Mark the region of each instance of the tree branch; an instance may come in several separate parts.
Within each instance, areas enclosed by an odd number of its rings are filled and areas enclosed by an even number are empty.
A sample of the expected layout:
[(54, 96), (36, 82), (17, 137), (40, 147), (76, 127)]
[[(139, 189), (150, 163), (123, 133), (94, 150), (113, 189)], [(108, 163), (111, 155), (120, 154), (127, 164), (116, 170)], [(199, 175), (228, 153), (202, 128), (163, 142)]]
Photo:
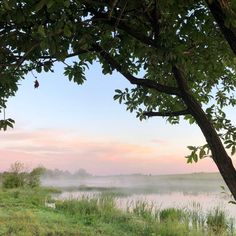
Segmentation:
[[(79, 56), (77, 55), (88, 53), (94, 51), (91, 49), (92, 50), (88, 49), (80, 49), (75, 52), (68, 54), (67, 55), (65, 58), (66, 59), (76, 56)], [(44, 55), (46, 56), (39, 56), (39, 59), (55, 59), (58, 58), (54, 55), (50, 56)]]
[(185, 110), (176, 111), (164, 112), (144, 112), (143, 115), (150, 117), (156, 116), (160, 116), (164, 117), (166, 116), (170, 117), (177, 116), (186, 115), (190, 114), (189, 109), (185, 109)]
[[(19, 67), (19, 63), (21, 65), (25, 60), (30, 52), (35, 48), (35, 44), (27, 53), (22, 56), (17, 55), (13, 55), (12, 58), (13, 59), (15, 59), (15, 64), (8, 63), (0, 64), (0, 68), (3, 67), (9, 66), (12, 67)], [(91, 51), (90, 49), (84, 50), (86, 49), (80, 49), (75, 52), (68, 54), (67, 55), (65, 59), (66, 59), (86, 53), (93, 52), (91, 48)], [(41, 55), (43, 56), (39, 56), (38, 59), (47, 60), (45, 59), (51, 60), (49, 59), (55, 60), (58, 58), (54, 55)]]
[(176, 65), (173, 65), (172, 67), (172, 71), (176, 81), (178, 85), (181, 92), (181, 94), (187, 93), (189, 90), (188, 86), (181, 71), (178, 69)]
[(179, 90), (177, 88), (160, 84), (152, 80), (148, 79), (142, 79), (134, 77), (134, 76), (127, 71), (125, 71), (122, 67), (111, 55), (101, 48), (98, 44), (95, 44), (93, 45), (94, 51), (98, 52), (105, 61), (111, 66), (113, 70), (115, 69), (119, 72), (132, 84), (134, 84), (149, 88), (154, 89), (159, 92), (161, 92), (167, 94), (179, 96), (181, 95)]
[(127, 25), (123, 21), (119, 20), (119, 24), (117, 24), (117, 19), (114, 17), (109, 17), (109, 15), (105, 13), (97, 12), (93, 11), (91, 12), (95, 15), (92, 19), (96, 20), (97, 18), (101, 19), (102, 18), (104, 22), (105, 23), (111, 26), (117, 27), (118, 28), (124, 31), (128, 34), (134, 37), (134, 38), (147, 45), (156, 47), (156, 45), (155, 41), (151, 38), (141, 33), (137, 30), (135, 30)]
[(208, 6), (220, 29), (235, 55), (236, 55), (236, 29), (235, 25), (231, 24), (228, 28), (225, 24), (225, 21), (230, 17), (229, 15), (233, 14), (234, 19), (236, 18), (236, 14), (232, 9), (230, 10), (229, 11), (230, 7), (227, 5), (230, 4), (226, 1), (222, 1), (216, 0), (212, 1), (206, 0), (206, 2)]
[(18, 69), (24, 62), (27, 58), (27, 57), (36, 47), (40, 45), (40, 43), (38, 43), (34, 44), (21, 58), (17, 61), (17, 68), (15, 69)]

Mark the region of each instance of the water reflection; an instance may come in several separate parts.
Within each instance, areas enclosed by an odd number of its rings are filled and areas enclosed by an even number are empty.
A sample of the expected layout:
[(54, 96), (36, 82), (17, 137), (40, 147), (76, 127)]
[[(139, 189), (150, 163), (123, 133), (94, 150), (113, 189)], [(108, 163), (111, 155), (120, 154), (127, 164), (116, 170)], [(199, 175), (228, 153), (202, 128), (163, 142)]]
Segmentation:
[(132, 207), (137, 201), (145, 201), (161, 209), (172, 207), (183, 208), (197, 208), (205, 213), (213, 208), (218, 207), (225, 210), (228, 215), (236, 218), (236, 205), (227, 203), (232, 199), (226, 194), (222, 194), (221, 186), (224, 186), (226, 193), (228, 190), (221, 176), (217, 173), (194, 173), (192, 174), (153, 176), (136, 174), (138, 175), (104, 176), (92, 176), (81, 178), (65, 179), (67, 178), (45, 179), (42, 180), (44, 186), (52, 186), (61, 188), (64, 191), (56, 198), (63, 199), (79, 199), (83, 196), (90, 197), (98, 197), (102, 194), (110, 194), (115, 197), (116, 201), (118, 207), (123, 208)]
[[(129, 195), (115, 196), (115, 199), (118, 207), (123, 209), (130, 208), (134, 207), (137, 202), (147, 202), (152, 205), (159, 209), (163, 209), (172, 207), (179, 208), (184, 208), (201, 211), (205, 214), (214, 208), (218, 207), (226, 212), (226, 214), (230, 217), (236, 218), (236, 206), (228, 203), (229, 199), (223, 194), (219, 193), (203, 193), (195, 194), (180, 192), (173, 192), (169, 193), (157, 194), (158, 193), (150, 194), (133, 194)], [(58, 199), (80, 199), (83, 197), (87, 197), (91, 198), (96, 197), (100, 197), (102, 193), (98, 191), (76, 191), (72, 192), (66, 191), (55, 197)]]

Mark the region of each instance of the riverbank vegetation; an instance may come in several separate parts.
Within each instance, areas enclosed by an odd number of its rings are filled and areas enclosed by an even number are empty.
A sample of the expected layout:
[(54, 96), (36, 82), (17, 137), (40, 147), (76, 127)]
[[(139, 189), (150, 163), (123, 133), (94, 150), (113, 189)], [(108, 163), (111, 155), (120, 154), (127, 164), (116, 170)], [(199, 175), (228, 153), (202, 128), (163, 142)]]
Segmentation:
[(36, 168), (31, 171), (27, 171), (23, 164), (16, 162), (11, 167), (9, 171), (2, 174), (0, 190), (0, 235), (23, 236), (45, 236), (75, 235), (84, 236), (118, 236), (122, 235), (127, 236), (196, 236), (214, 235), (225, 236), (236, 236), (234, 221), (228, 217), (221, 209), (216, 208), (206, 213), (203, 212), (200, 205), (196, 203), (190, 208), (172, 208), (162, 209), (154, 204), (146, 201), (135, 201), (128, 203), (124, 206), (120, 207), (117, 200), (120, 194), (117, 194), (116, 189), (97, 189), (100, 194), (85, 196), (78, 199), (73, 198), (65, 200), (61, 200), (58, 196), (62, 191), (51, 187), (42, 187), (40, 184), (40, 178), (44, 169), (41, 167)]
[[(217, 208), (204, 215), (199, 209), (199, 205), (196, 210), (171, 208), (162, 210), (145, 202), (136, 202), (134, 206), (123, 209), (119, 209), (116, 204), (115, 198), (106, 193), (99, 197), (64, 200), (53, 200), (52, 196), (59, 192), (51, 188), (34, 188), (24, 187), (26, 188), (0, 189), (0, 235), (15, 235), (19, 236), (36, 235), (45, 235), (49, 236), (68, 235), (93, 236), (101, 235), (104, 236), (118, 236), (122, 235), (127, 236), (149, 236), (153, 235), (170, 236), (181, 236), (190, 235), (194, 236), (213, 235), (236, 235), (234, 229), (234, 223), (232, 219), (227, 218), (225, 213)], [(47, 203), (55, 203), (55, 208), (50, 207)]]

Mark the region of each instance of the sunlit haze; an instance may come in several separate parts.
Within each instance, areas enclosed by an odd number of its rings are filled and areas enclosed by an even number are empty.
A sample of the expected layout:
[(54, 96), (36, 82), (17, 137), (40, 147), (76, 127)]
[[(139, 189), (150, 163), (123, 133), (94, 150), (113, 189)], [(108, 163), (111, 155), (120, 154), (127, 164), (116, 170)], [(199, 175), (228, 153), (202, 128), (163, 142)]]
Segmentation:
[[(86, 169), (89, 173), (97, 175), (141, 173), (146, 174), (163, 174), (218, 171), (210, 158), (206, 158), (195, 164), (186, 164), (185, 156), (189, 153), (187, 146), (206, 144), (198, 126), (190, 125), (184, 120), (180, 125), (171, 125), (161, 118), (153, 118), (141, 122), (132, 114), (126, 111), (126, 107), (113, 100), (114, 90), (118, 88), (122, 89), (131, 86), (120, 75), (116, 74), (109, 76), (102, 75), (100, 67), (96, 63), (87, 73), (87, 81), (81, 86), (76, 85), (63, 76), (63, 68), (57, 65), (54, 73), (50, 73), (38, 75), (28, 74), (26, 80), (22, 81), (17, 95), (9, 100), (6, 112), (6, 117), (13, 118), (16, 122), (14, 129), (0, 133), (0, 172), (9, 169), (11, 163), (18, 161), (25, 163), (28, 168), (42, 165), (51, 169), (57, 168), (63, 170), (75, 171), (81, 168)], [(34, 89), (35, 75), (40, 84), (39, 89)], [(228, 113), (232, 119), (236, 113), (234, 109)]]

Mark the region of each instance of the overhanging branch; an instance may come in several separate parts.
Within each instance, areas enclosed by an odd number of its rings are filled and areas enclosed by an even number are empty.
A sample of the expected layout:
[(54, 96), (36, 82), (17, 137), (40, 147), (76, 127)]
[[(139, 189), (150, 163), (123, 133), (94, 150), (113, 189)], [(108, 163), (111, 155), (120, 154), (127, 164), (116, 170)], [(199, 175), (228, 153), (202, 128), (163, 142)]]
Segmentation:
[(184, 78), (182, 71), (180, 71), (180, 69), (175, 65), (173, 65), (172, 68), (172, 72), (176, 81), (178, 85), (182, 95), (185, 93), (189, 92), (189, 89), (187, 83)]
[(93, 45), (94, 51), (98, 52), (105, 61), (111, 66), (113, 70), (115, 69), (119, 72), (132, 84), (134, 84), (148, 88), (153, 89), (159, 92), (165, 93), (166, 94), (179, 96), (181, 95), (179, 90), (177, 88), (160, 84), (154, 81), (147, 79), (143, 79), (137, 78), (127, 71), (126, 71), (122, 68), (121, 64), (116, 61), (111, 55), (101, 48), (98, 44), (95, 44)]
[(141, 42), (147, 45), (156, 47), (156, 43), (155, 42), (152, 38), (145, 35), (141, 33), (141, 32), (130, 27), (122, 21), (120, 19), (118, 24), (117, 21), (118, 20), (114, 17), (109, 17), (109, 15), (108, 14), (94, 11), (91, 12), (95, 15), (91, 20), (102, 19), (102, 21), (108, 25), (113, 26), (124, 31), (128, 34), (130, 35)]
[(230, 15), (233, 15), (234, 20), (236, 16), (236, 13), (231, 9), (230, 8), (230, 3), (227, 2), (229, 1), (222, 1), (216, 0), (212, 1), (206, 0), (206, 2), (208, 6), (220, 29), (235, 55), (236, 55), (236, 29), (235, 25), (231, 24), (230, 25), (228, 28), (225, 23), (225, 22), (230, 19)]

